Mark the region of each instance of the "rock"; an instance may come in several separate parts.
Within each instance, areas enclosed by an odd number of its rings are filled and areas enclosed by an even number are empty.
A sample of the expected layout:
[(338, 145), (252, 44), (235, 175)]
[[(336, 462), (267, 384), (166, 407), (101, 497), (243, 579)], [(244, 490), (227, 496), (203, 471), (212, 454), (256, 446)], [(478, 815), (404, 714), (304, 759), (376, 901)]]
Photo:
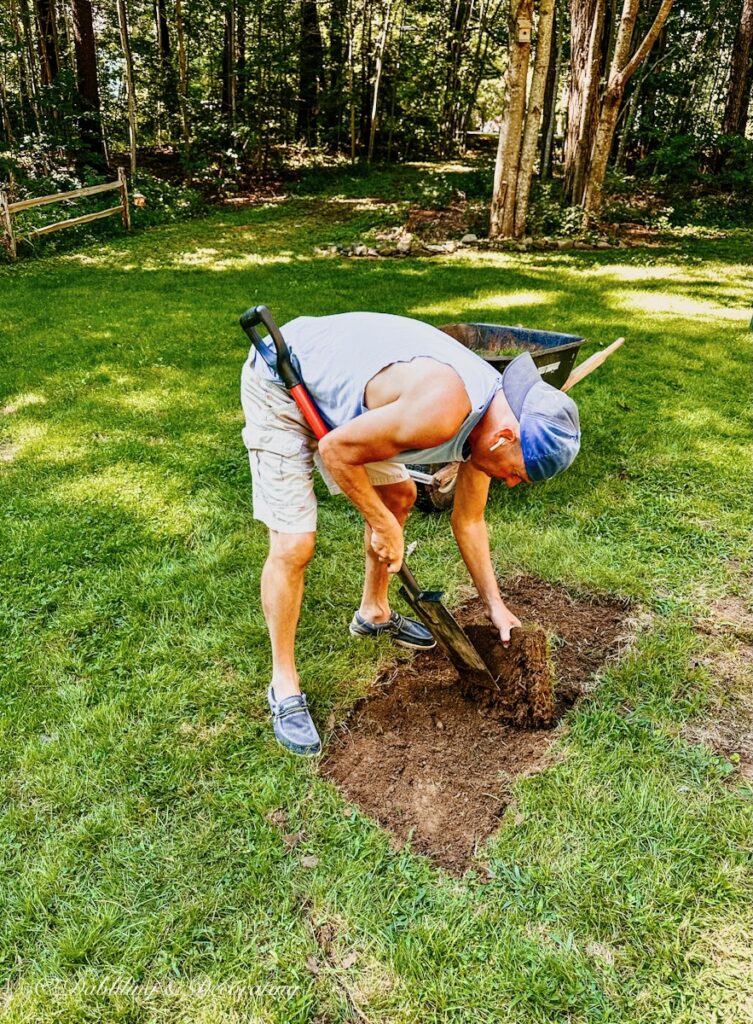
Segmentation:
[(568, 239), (558, 239), (556, 243), (557, 248), (561, 250), (573, 248), (573, 244), (572, 240)]
[(610, 249), (611, 247), (610, 243), (606, 240), (602, 239), (596, 242), (596, 249)]
[(378, 257), (379, 253), (377, 249), (373, 248), (369, 248), (367, 251), (367, 255), (370, 257)]
[(575, 249), (584, 250), (592, 248), (589, 243), (579, 239), (574, 241), (573, 246)]
[(368, 247), (363, 244), (358, 244), (353, 247), (352, 252), (354, 256), (364, 256), (368, 255)]
[(461, 239), (461, 244), (467, 245), (474, 244), (478, 243), (478, 238), (476, 234), (468, 232)]
[(411, 250), (412, 243), (411, 239), (400, 239), (397, 244), (396, 247), (397, 252), (405, 254), (409, 253)]

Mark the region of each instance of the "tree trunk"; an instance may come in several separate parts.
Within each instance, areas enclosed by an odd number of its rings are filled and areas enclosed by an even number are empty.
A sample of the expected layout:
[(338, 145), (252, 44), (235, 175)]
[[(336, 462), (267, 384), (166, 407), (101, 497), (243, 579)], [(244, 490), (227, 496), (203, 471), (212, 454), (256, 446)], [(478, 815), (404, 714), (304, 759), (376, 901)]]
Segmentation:
[(544, 180), (551, 176), (551, 155), (556, 122), (557, 106), (557, 93), (559, 82), (563, 48), (563, 34), (561, 20), (561, 14), (555, 2), (555, 8), (552, 27), (552, 45), (550, 49), (550, 59), (545, 88), (542, 120), (543, 128), (540, 149), (540, 179)]
[(511, 237), (514, 229), (514, 212), (526, 95), (527, 76), (530, 59), (533, 0), (513, 0), (510, 22), (509, 39), (509, 63), (507, 71), (507, 102), (504, 119), (500, 129), (494, 177), (493, 192), (490, 214), (489, 237)]
[(8, 106), (7, 93), (3, 77), (0, 77), (0, 109), (2, 116), (3, 127), (7, 143), (9, 147), (13, 146), (15, 141), (12, 129)]
[(448, 33), (447, 62), (441, 117), (441, 132), (446, 146), (451, 148), (455, 146), (455, 140), (462, 100), (462, 76), (461, 72), (464, 54), (467, 47), (467, 35), (469, 22), (473, 12), (474, 0), (452, 0)]
[(72, 12), (76, 68), (77, 99), (80, 112), (78, 121), (79, 133), (83, 146), (91, 158), (102, 167), (106, 167), (109, 161), (102, 127), (99, 88), (98, 89), (96, 44), (93, 28), (91, 0), (72, 0), (71, 8)]
[(236, 113), (236, 48), (235, 44), (236, 32), (236, 18), (234, 0), (227, 0), (224, 12), (224, 23), (222, 57), (222, 81), (221, 110), (230, 124), (234, 125)]
[(722, 126), (722, 134), (744, 136), (746, 131), (753, 79), (753, 0), (743, 0), (740, 20), (737, 30), (733, 47), (729, 81)]
[(640, 77), (636, 81), (629, 98), (623, 126), (620, 136), (615, 161), (616, 167), (623, 171), (626, 164), (628, 142), (635, 120), (638, 107), (638, 102), (641, 94), (644, 78)]
[(162, 114), (166, 115), (168, 141), (172, 140), (173, 116), (176, 109), (177, 88), (174, 69), (167, 14), (164, 0), (154, 0), (155, 37), (158, 63), (158, 94), (155, 98), (157, 111), (158, 141), (160, 141), (162, 122)]
[(654, 22), (634, 54), (629, 58), (632, 37), (638, 8), (639, 0), (624, 0), (607, 87), (601, 108), (600, 116), (586, 179), (583, 206), (588, 215), (595, 216), (601, 207), (604, 180), (621, 101), (627, 81), (647, 57), (672, 8), (673, 0), (663, 0)]
[(552, 35), (555, 6), (555, 0), (541, 0), (540, 6), (534, 67), (526, 113), (515, 200), (514, 221), (514, 237), (520, 237), (525, 233), (534, 163), (538, 147), (539, 133), (542, 119), (543, 101), (552, 48)]
[(299, 68), (299, 87), (296, 132), (298, 137), (304, 140), (310, 145), (315, 145), (318, 140), (319, 98), (320, 90), (323, 80), (323, 45), (319, 24), (316, 0), (302, 0), (301, 9), (301, 30)]
[(372, 161), (374, 151), (377, 125), (379, 93), (381, 82), (386, 43), (390, 27), (390, 20), (393, 0), (386, 0), (386, 6), (384, 12), (382, 28), (377, 43), (374, 84), (370, 120), (367, 159), (368, 164)]
[(137, 129), (136, 108), (132, 54), (130, 44), (126, 5), (126, 0), (116, 0), (121, 43), (124, 60), (124, 72), (127, 95), (130, 159), (131, 176), (135, 175), (137, 163)]
[[(16, 42), (18, 60), (19, 80), (22, 101), (20, 107), (23, 121), (24, 99), (25, 99), (34, 122), (37, 135), (41, 134), (41, 117), (39, 108), (38, 85), (36, 74), (36, 66), (28, 5), (26, 0), (19, 0), (17, 11), (15, 0), (11, 0), (11, 14)], [(25, 132), (25, 124), (22, 127)]]
[(56, 40), (56, 14), (54, 0), (36, 0), (36, 6), (38, 25), (38, 41), (42, 84), (51, 85), (55, 80), (59, 72), (59, 59)]
[(330, 35), (328, 89), (326, 109), (326, 118), (327, 126), (334, 136), (336, 149), (339, 144), (345, 98), (345, 69), (348, 56), (346, 52), (347, 22), (347, 0), (332, 0), (330, 20)]
[(247, 44), (247, 13), (245, 0), (239, 0), (237, 14), (236, 69), (236, 103), (242, 112), (244, 108), (246, 98), (247, 58), (246, 52)]
[(178, 55), (178, 95), (183, 141), (183, 154), (184, 160), (188, 159), (190, 151), (190, 130), (188, 112), (188, 87), (187, 60), (181, 0), (175, 0), (175, 18)]
[(567, 129), (564, 150), (564, 183), (565, 193), (570, 204), (579, 204), (582, 200), (586, 168), (598, 122), (599, 85), (601, 70), (602, 44), (605, 10), (605, 0), (576, 0), (571, 5), (571, 35), (570, 88), (568, 106)]

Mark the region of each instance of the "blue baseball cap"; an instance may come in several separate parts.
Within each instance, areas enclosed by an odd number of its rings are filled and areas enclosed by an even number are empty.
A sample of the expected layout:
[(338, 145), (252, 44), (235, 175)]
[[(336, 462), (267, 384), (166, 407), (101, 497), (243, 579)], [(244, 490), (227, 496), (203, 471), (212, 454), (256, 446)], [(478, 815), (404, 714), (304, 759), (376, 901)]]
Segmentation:
[(536, 482), (552, 478), (570, 466), (579, 450), (581, 437), (578, 410), (575, 402), (563, 392), (543, 381), (529, 352), (513, 358), (504, 371), (502, 377), (502, 390), (520, 426), (520, 439), (526, 471), (530, 480)]

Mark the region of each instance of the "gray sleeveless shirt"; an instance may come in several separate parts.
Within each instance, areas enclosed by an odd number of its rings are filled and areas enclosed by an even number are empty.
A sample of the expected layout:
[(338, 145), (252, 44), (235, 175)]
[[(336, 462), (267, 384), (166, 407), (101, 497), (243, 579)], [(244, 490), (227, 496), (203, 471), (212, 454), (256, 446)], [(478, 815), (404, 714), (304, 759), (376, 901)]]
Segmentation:
[[(467, 459), (466, 441), (501, 386), (501, 376), (483, 359), (436, 328), (417, 320), (382, 313), (354, 312), (321, 317), (300, 317), (284, 325), (281, 331), (305, 384), (325, 419), (333, 426), (339, 426), (368, 411), (364, 403), (364, 392), (369, 381), (388, 365), (427, 356), (452, 367), (462, 380), (471, 404), (471, 411), (455, 435), (444, 443), (429, 449), (406, 451), (395, 456), (389, 461), (403, 463), (442, 463)], [(249, 359), (258, 373), (274, 380), (279, 380), (252, 347)]]

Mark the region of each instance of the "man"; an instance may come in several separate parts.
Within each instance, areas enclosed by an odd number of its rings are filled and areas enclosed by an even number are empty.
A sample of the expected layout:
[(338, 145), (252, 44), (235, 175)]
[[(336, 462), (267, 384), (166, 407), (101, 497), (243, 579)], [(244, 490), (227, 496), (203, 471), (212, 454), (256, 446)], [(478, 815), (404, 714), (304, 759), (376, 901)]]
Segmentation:
[(356, 637), (387, 635), (403, 646), (426, 650), (436, 643), (424, 625), (391, 611), (388, 595), (389, 577), (400, 569), (403, 557), (403, 526), (417, 494), (405, 464), (460, 462), (452, 520), (453, 532), (466, 565), (503, 643), (509, 643), (511, 629), (521, 625), (500, 596), (491, 559), (484, 514), (491, 478), (503, 479), (508, 487), (549, 478), (568, 467), (579, 450), (580, 434), (577, 406), (568, 396), (542, 381), (529, 354), (516, 357), (501, 376), (487, 362), (439, 330), (420, 321), (379, 313), (357, 312), (316, 318), (300, 317), (280, 329), (302, 378), (323, 416), (335, 428), (317, 443), (297, 406), (265, 360), (253, 348), (242, 372), (241, 395), (246, 421), (243, 437), (251, 460), (254, 516), (269, 527), (270, 546), (261, 581), (262, 604), (271, 639), (273, 667), (268, 696), (277, 741), (298, 755), (318, 754), (322, 747), (300, 686), (293, 651), (306, 569), (314, 551), (317, 512), (311, 473), (316, 462), (332, 493), (344, 493), (365, 518), (366, 569), (362, 599), (349, 628)]

